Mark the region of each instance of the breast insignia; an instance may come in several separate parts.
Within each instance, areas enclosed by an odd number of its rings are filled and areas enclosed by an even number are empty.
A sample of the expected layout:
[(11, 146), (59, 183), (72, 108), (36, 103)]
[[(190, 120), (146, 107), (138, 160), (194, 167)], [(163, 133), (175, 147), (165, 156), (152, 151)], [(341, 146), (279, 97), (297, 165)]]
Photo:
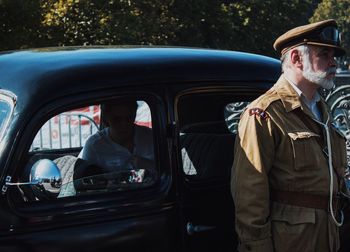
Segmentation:
[(259, 108), (253, 108), (249, 110), (249, 114), (250, 116), (254, 115), (258, 116), (262, 119), (265, 120), (269, 118), (269, 115), (263, 110)]

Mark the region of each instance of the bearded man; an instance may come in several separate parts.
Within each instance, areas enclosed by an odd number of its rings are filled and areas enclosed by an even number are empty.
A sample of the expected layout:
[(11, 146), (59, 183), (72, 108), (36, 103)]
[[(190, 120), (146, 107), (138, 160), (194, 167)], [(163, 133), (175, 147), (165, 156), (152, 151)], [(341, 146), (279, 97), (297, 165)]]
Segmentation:
[(346, 166), (346, 139), (332, 124), (332, 119), (326, 104), (317, 91), (320, 87), (328, 89), (332, 87), (336, 69), (336, 56), (344, 55), (345, 51), (340, 46), (340, 37), (335, 19), (323, 21), (295, 28), (280, 36), (274, 43), (274, 47), (281, 55), (283, 73), (275, 85), (268, 91), (250, 104), (242, 114), (235, 144), (235, 155), (231, 178), (231, 191), (235, 205), (236, 229), (239, 239), (239, 251), (279, 252), (298, 251), (339, 251), (339, 236), (338, 227), (343, 223), (343, 216), (340, 211), (337, 196), (343, 187), (342, 179)]

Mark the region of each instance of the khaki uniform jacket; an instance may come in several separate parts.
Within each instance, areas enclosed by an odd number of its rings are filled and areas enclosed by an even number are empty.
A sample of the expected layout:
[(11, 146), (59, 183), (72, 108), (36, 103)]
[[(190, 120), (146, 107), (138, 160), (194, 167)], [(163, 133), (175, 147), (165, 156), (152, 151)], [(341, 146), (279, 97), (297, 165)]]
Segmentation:
[[(337, 251), (339, 247), (339, 240), (338, 229), (332, 220), (330, 215), (326, 210), (295, 206), (272, 202), (270, 198), (270, 190), (277, 190), (329, 196), (329, 188), (330, 174), (328, 166), (328, 158), (324, 155), (322, 147), (316, 140), (325, 134), (324, 128), (316, 122), (316, 118), (308, 108), (300, 99), (297, 93), (282, 75), (277, 83), (266, 93), (251, 103), (242, 115), (235, 144), (235, 156), (231, 180), (231, 190), (235, 205), (236, 229), (240, 242), (239, 251), (279, 252), (298, 251)], [(334, 193), (339, 192), (339, 181), (336, 173), (343, 174), (346, 166), (346, 139), (329, 123), (333, 161), (333, 165), (337, 172), (332, 171), (334, 179)], [(321, 111), (324, 123), (328, 117), (327, 104), (321, 99)], [(301, 118), (294, 112), (301, 109), (305, 116), (305, 120), (309, 120), (313, 128), (308, 128)], [(252, 108), (259, 108), (259, 113), (252, 113)]]

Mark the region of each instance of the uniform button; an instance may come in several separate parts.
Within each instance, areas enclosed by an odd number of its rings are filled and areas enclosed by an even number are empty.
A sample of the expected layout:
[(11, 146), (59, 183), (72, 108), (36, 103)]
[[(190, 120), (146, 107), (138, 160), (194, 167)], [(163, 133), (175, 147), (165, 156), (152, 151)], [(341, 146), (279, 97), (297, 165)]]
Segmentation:
[(253, 250), (252, 249), (250, 245), (246, 245), (246, 249), (249, 251)]

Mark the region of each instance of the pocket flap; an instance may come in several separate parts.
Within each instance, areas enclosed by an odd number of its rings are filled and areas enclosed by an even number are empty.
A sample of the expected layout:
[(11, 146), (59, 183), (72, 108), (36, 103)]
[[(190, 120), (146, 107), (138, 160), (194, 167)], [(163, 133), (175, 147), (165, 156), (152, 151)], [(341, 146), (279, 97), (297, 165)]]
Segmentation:
[(299, 131), (297, 132), (290, 132), (288, 133), (289, 137), (293, 139), (294, 140), (300, 139), (304, 139), (312, 137), (319, 137), (321, 136), (313, 132), (307, 131)]
[(314, 209), (310, 209), (306, 210), (305, 208), (293, 206), (280, 205), (279, 207), (273, 207), (271, 213), (271, 220), (274, 221), (283, 221), (293, 225), (297, 224), (310, 223), (315, 223), (315, 211)]

